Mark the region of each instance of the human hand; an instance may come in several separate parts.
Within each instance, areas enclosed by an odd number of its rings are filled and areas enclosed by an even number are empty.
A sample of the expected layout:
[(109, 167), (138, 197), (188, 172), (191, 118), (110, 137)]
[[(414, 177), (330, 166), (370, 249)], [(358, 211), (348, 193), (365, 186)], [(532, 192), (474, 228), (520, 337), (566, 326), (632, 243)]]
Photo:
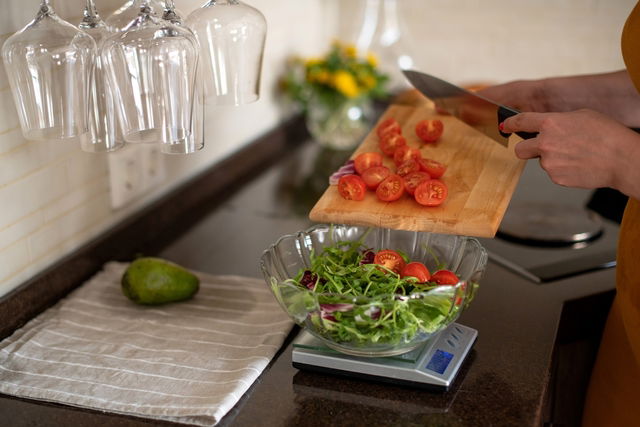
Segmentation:
[(518, 158), (527, 159), (539, 157), (541, 166), (556, 184), (570, 187), (587, 188), (611, 187), (634, 197), (640, 197), (640, 136), (620, 123), (604, 115), (591, 110), (580, 110), (566, 113), (541, 113), (531, 112), (518, 114), (505, 120), (501, 125), (503, 132), (511, 133), (517, 131), (538, 132), (538, 137), (519, 142), (514, 149)]
[(550, 104), (551, 100), (547, 93), (544, 80), (519, 80), (511, 82), (488, 87), (478, 90), (476, 93), (488, 99), (509, 107), (522, 111), (535, 112), (545, 112), (552, 111)]

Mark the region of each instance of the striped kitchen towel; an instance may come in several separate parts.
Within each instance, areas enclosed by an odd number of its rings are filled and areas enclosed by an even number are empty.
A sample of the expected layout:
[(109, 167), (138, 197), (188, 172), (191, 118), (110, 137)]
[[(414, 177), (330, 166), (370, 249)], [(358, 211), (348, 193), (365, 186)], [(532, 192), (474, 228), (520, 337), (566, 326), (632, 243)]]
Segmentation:
[(263, 280), (236, 276), (215, 276), (197, 274), (201, 281), (200, 290), (192, 300), (160, 306), (142, 306), (131, 303), (120, 291), (120, 278), (128, 264), (112, 262), (94, 277), (56, 305), (35, 318), (0, 343), (0, 393), (129, 415), (199, 425), (214, 425), (232, 408), (265, 368), (280, 347), (293, 325), (278, 304)]

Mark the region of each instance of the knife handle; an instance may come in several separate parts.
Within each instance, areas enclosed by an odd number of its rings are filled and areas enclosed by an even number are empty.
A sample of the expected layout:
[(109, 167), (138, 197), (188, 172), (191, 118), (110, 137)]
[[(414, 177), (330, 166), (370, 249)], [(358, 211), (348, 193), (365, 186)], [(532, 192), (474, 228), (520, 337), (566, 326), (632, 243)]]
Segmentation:
[[(497, 114), (498, 112), (498, 123), (501, 123), (508, 118), (520, 113), (518, 110), (513, 109), (509, 107), (503, 106), (501, 105), (498, 109)], [(524, 139), (530, 139), (534, 138), (538, 136), (538, 132), (526, 132), (520, 131), (514, 133)], [(508, 138), (510, 134), (499, 131), (503, 137)]]

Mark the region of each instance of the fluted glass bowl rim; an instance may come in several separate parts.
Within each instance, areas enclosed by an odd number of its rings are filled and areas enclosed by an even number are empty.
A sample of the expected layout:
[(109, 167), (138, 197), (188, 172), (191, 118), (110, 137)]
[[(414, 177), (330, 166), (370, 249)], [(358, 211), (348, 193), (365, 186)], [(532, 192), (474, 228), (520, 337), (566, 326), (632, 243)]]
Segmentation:
[[(472, 295), (472, 286), (466, 286), (468, 282), (478, 284), (488, 261), (488, 254), (477, 238), (468, 236), (449, 235), (426, 232), (385, 229), (378, 229), (373, 227), (341, 224), (316, 224), (304, 230), (284, 235), (280, 237), (264, 251), (260, 259), (260, 267), (266, 282), (283, 310), (299, 325), (328, 346), (343, 353), (360, 356), (380, 357), (401, 354), (412, 350), (456, 320), (467, 304), (467, 298)], [(275, 272), (273, 266), (269, 264), (269, 257), (276, 259), (282, 264), (283, 260), (279, 258), (278, 249), (288, 242), (300, 242), (299, 251), (304, 249), (309, 252), (313, 244), (307, 237), (322, 233), (329, 233), (336, 234), (337, 230), (359, 230), (363, 232), (367, 230), (372, 230), (378, 240), (383, 235), (396, 236), (401, 233), (421, 237), (428, 235), (427, 239), (433, 235), (440, 239), (455, 241), (461, 245), (457, 252), (464, 251), (467, 245), (471, 245), (477, 252), (471, 274), (460, 276), (460, 280), (457, 284), (423, 291), (414, 292), (405, 296), (386, 294), (372, 296), (354, 295), (335, 293), (319, 293), (304, 289), (291, 283), (284, 283), (284, 280), (291, 279), (293, 275), (283, 274), (283, 271)], [(452, 302), (462, 295), (462, 305), (457, 309), (453, 303), (450, 312), (451, 317), (440, 325), (433, 333), (421, 333), (412, 340), (391, 348), (381, 348), (373, 344), (369, 347), (365, 345), (354, 346), (348, 343), (342, 343), (334, 341), (316, 332), (305, 323), (305, 319), (296, 317), (287, 307), (282, 299), (274, 289), (274, 285), (289, 288), (301, 294), (310, 295), (319, 305), (318, 298), (323, 297), (343, 298), (345, 302), (349, 301), (363, 305), (379, 302), (383, 299), (402, 298), (406, 300), (420, 300), (426, 297), (448, 293)], [(309, 266), (302, 254), (298, 253), (300, 265), (295, 268), (301, 269)], [(457, 262), (462, 263), (463, 259)], [(451, 314), (455, 308), (455, 313)]]

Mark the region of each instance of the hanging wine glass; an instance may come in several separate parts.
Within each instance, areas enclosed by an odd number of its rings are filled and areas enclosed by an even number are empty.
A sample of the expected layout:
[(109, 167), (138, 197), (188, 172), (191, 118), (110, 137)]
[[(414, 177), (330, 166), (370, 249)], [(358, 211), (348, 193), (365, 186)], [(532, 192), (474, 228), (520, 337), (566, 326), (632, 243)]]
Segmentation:
[[(129, 24), (139, 16), (140, 8), (144, 0), (128, 0), (110, 16), (105, 20), (106, 24), (114, 30), (120, 31), (124, 31)], [(148, 6), (151, 8), (154, 15), (159, 16), (165, 5), (159, 0), (148, 0)]]
[(26, 139), (35, 140), (66, 139), (78, 137), (88, 132), (88, 118), (91, 69), (97, 52), (93, 38), (56, 15), (48, 0), (42, 0), (39, 10), (34, 20), (21, 30), (7, 39), (2, 48), (2, 55), (20, 121), (23, 134)]
[(175, 6), (174, 0), (165, 0), (164, 5), (162, 16), (162, 19), (166, 20), (176, 25), (183, 25), (184, 21), (183, 17), (176, 11)]
[(204, 81), (204, 90), (207, 101), (219, 105), (240, 105), (256, 101), (259, 97), (261, 69), (266, 33), (266, 20), (260, 11), (237, 0), (209, 0), (205, 5), (191, 13), (186, 20), (186, 24), (195, 34), (200, 45), (200, 59)]
[[(89, 102), (89, 135), (81, 140), (82, 150), (90, 152), (112, 151), (122, 147), (124, 142), (116, 117), (116, 109), (113, 94), (108, 85), (107, 78), (100, 55), (96, 55), (92, 76), (92, 84)], [(91, 36), (96, 43), (99, 52), (105, 41), (112, 33), (107, 25), (99, 16), (93, 0), (87, 0), (82, 20), (78, 27)]]
[(105, 42), (101, 54), (108, 77), (110, 86), (113, 90), (125, 141), (133, 143), (138, 142), (156, 142), (199, 149), (202, 145), (195, 142), (196, 133), (193, 128), (196, 99), (196, 81), (198, 58), (198, 46), (195, 37), (190, 30), (160, 19), (154, 15), (147, 0), (142, 0), (138, 17), (130, 23), (126, 31), (111, 36)]

